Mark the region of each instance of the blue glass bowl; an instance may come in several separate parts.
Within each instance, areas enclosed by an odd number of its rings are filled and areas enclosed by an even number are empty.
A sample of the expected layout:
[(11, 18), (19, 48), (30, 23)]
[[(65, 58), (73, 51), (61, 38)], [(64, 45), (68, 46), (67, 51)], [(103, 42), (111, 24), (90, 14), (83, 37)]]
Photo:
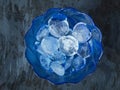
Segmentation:
[[(33, 69), (37, 75), (41, 78), (47, 79), (49, 81), (55, 84), (72, 83), (77, 83), (79, 82), (89, 74), (93, 72), (96, 68), (96, 66), (101, 57), (103, 52), (102, 47), (101, 41), (102, 39), (102, 35), (100, 31), (95, 25), (93, 21), (87, 14), (83, 13), (80, 12), (75, 9), (71, 8), (52, 8), (48, 10), (48, 11), (41, 15), (35, 18), (32, 22), (32, 24), (25, 36), (26, 48), (26, 50), (25, 55), (29, 63), (32, 65)], [(70, 39), (74, 41), (69, 42)], [(70, 48), (66, 49), (65, 46)], [(76, 34), (75, 30), (76, 31), (78, 32)], [(62, 40), (66, 40), (66, 41), (62, 41)], [(66, 45), (67, 40), (68, 42)]]

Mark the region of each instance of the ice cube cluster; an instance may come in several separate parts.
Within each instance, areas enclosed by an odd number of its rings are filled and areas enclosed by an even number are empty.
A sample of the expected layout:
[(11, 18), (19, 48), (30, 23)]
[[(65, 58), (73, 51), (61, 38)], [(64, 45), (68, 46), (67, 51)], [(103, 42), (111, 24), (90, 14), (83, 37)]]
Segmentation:
[(31, 65), (33, 66), (33, 70), (37, 73), (38, 76), (48, 80), (55, 84), (70, 83), (76, 83), (83, 79), (85, 76), (94, 71), (99, 60), (102, 55), (103, 50), (102, 49), (102, 43), (101, 45), (102, 36), (100, 31), (95, 25), (91, 18), (87, 15), (76, 10), (77, 9), (70, 8), (66, 8), (62, 9), (58, 8), (53, 8), (51, 9), (50, 9), (44, 14), (34, 19), (31, 27), (25, 36), (26, 46), (26, 57)]

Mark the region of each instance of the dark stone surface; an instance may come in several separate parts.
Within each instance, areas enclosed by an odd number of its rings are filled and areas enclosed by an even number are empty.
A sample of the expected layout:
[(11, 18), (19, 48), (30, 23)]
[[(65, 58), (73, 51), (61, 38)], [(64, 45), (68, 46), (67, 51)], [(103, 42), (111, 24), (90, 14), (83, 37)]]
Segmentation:
[[(118, 0), (58, 0), (6, 0), (0, 0), (0, 90), (120, 90), (120, 5), (120, 1)], [(103, 35), (103, 39), (104, 53), (101, 59), (95, 72), (92, 74), (88, 76), (83, 80), (77, 84), (67, 84), (56, 86), (43, 79), (38, 78), (27, 61), (24, 54), (25, 51), (24, 36), (29, 27), (30, 27), (32, 19), (46, 11), (48, 9), (53, 7), (72, 7), (78, 9), (78, 10), (86, 13), (91, 16), (98, 27), (100, 28)]]

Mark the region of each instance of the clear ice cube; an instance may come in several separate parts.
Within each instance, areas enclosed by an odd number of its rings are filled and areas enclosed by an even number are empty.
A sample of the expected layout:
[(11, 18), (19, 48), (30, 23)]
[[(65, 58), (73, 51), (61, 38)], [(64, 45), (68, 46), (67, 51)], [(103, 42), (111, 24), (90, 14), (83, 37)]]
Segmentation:
[(63, 19), (65, 20), (54, 19), (54, 17), (53, 17), (49, 19), (48, 23), (49, 27), (49, 30), (50, 34), (56, 37), (60, 37), (65, 35), (68, 34), (69, 30), (69, 25), (67, 21), (67, 18)]
[(85, 66), (86, 62), (86, 60), (79, 55), (80, 56), (78, 56), (74, 59), (72, 64), (75, 70), (79, 70), (83, 68)]
[(40, 45), (42, 50), (47, 54), (48, 54), (52, 55), (54, 52), (58, 50), (58, 40), (56, 38), (52, 37), (46, 37), (42, 39), (41, 44), (42, 45)]
[(87, 28), (85, 23), (80, 22), (78, 23), (74, 26), (72, 35), (81, 43), (83, 43), (89, 40), (91, 37), (92, 36), (91, 33), (88, 28)]
[(55, 73), (60, 76), (63, 76), (65, 74), (65, 70), (63, 66), (57, 62), (52, 62), (50, 66), (54, 73)]
[(60, 50), (68, 56), (72, 56), (76, 54), (78, 49), (78, 45), (79, 47), (78, 42), (73, 36), (67, 35), (69, 36), (63, 36), (59, 38), (59, 46)]
[(51, 69), (50, 68), (50, 65), (51, 61), (48, 57), (44, 56), (40, 56), (40, 60), (41, 66), (47, 70)]
[(49, 32), (49, 30), (47, 29), (49, 29), (47, 25), (46, 25), (41, 28), (40, 29), (37, 33), (36, 35), (36, 39), (39, 41), (41, 41), (43, 37), (44, 38), (46, 36), (48, 36)]

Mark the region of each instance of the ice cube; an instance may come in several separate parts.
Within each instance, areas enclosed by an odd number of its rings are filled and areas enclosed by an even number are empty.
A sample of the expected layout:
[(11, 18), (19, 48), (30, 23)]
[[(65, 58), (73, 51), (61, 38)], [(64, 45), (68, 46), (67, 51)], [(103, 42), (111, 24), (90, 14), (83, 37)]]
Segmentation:
[(65, 70), (63, 66), (57, 62), (52, 62), (50, 66), (54, 73), (55, 73), (60, 76), (63, 76), (65, 74)]
[(83, 43), (89, 40), (91, 37), (92, 36), (91, 33), (87, 27), (85, 23), (80, 22), (78, 23), (74, 26), (72, 35), (81, 43)]
[(78, 70), (83, 68), (86, 64), (86, 60), (79, 55), (80, 56), (78, 56), (74, 59), (72, 64), (75, 70)]
[(48, 20), (49, 31), (51, 34), (52, 35), (56, 37), (64, 36), (64, 35), (68, 34), (69, 30), (69, 25), (67, 21), (67, 17), (66, 19), (65, 17), (61, 19), (62, 18), (57, 17), (57, 15), (61, 17), (63, 17), (61, 15), (57, 14), (56, 17), (53, 17)]
[(81, 44), (79, 44), (79, 48), (78, 53), (80, 55), (84, 58), (86, 58), (90, 56), (91, 54), (91, 48), (89, 44), (90, 43), (85, 42), (87, 43)]
[(69, 36), (63, 36), (59, 38), (59, 46), (60, 50), (68, 56), (72, 56), (76, 54), (78, 49), (78, 42), (73, 36), (67, 35)]
[(41, 27), (37, 33), (36, 35), (36, 39), (39, 41), (41, 41), (43, 37), (44, 38), (46, 35), (47, 37), (49, 33), (48, 26), (46, 25), (42, 27)]
[(40, 56), (40, 60), (41, 66), (47, 70), (51, 69), (50, 68), (50, 65), (51, 61), (48, 57), (44, 56)]
[(40, 45), (42, 50), (47, 54), (48, 54), (52, 55), (56, 50), (57, 52), (58, 46), (58, 40), (56, 38), (52, 37), (46, 37), (42, 39), (41, 44), (42, 45)]

